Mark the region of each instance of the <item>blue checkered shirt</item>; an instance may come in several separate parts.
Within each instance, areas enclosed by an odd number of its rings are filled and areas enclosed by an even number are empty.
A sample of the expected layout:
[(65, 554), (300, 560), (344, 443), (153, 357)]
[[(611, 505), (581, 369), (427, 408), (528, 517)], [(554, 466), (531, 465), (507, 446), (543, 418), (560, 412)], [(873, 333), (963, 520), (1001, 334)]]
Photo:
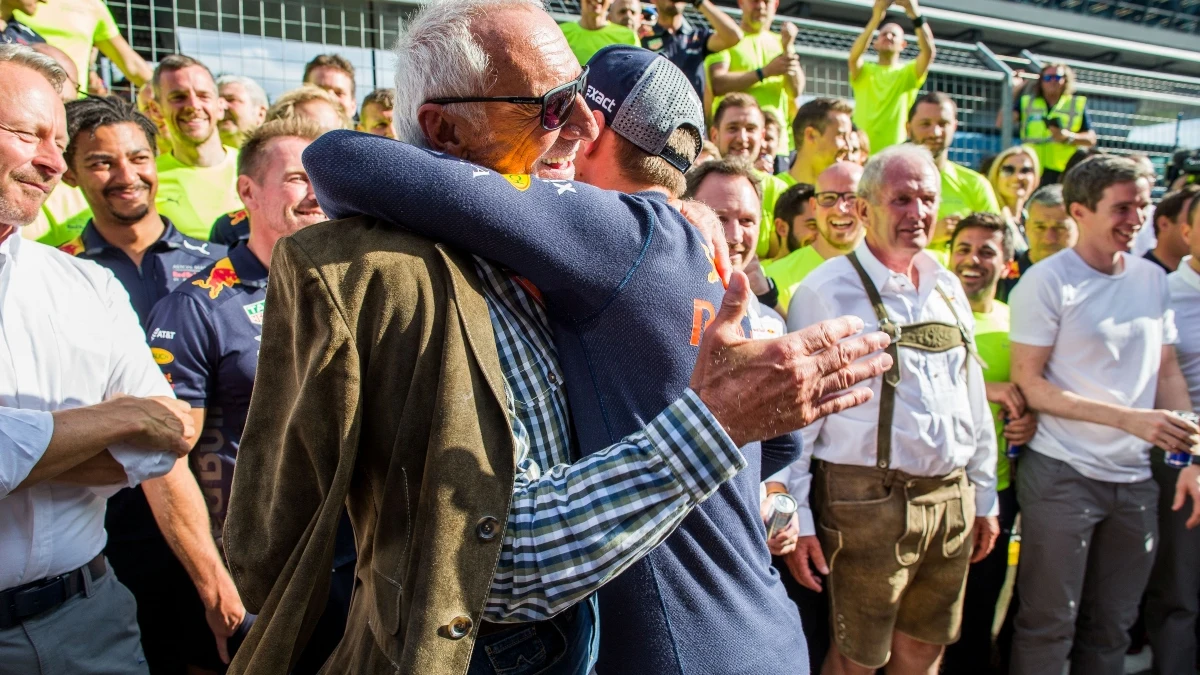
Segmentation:
[(516, 443), (516, 483), (500, 556), (485, 610), (485, 619), (494, 622), (520, 622), (546, 619), (582, 600), (661, 543), (696, 506), (747, 465), (746, 460), (696, 394), (690, 389), (638, 432), (601, 451), (577, 460), (562, 373), (545, 310), (509, 271), (476, 257), (506, 384), (507, 409)]

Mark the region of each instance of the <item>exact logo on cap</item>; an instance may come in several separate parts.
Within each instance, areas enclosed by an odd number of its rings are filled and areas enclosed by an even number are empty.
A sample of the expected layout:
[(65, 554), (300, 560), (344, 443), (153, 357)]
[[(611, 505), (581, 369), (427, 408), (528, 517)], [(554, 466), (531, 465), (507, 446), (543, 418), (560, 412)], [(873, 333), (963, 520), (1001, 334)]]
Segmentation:
[(614, 111), (613, 109), (616, 103), (615, 99), (609, 97), (590, 84), (587, 88), (586, 98), (594, 102), (611, 115)]

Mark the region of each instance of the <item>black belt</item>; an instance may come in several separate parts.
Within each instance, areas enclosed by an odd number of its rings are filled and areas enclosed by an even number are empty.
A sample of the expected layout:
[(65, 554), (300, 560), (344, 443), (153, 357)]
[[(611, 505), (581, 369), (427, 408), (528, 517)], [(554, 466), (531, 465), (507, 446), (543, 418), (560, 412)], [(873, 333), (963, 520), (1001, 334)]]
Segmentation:
[(0, 592), (0, 630), (12, 628), (28, 618), (56, 608), (70, 599), (84, 592), (89, 584), (84, 575), (88, 573), (93, 583), (107, 573), (107, 567), (102, 552), (85, 565), (75, 570), (53, 577), (32, 582)]

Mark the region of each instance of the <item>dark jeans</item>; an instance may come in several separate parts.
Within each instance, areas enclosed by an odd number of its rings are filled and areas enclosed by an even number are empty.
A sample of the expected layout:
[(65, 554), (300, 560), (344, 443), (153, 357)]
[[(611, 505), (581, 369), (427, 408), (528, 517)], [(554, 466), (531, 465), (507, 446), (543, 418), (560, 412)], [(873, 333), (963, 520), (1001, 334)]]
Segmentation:
[(998, 672), (992, 646), (992, 630), (998, 602), (1008, 569), (1008, 549), (1018, 509), (1014, 487), (1010, 486), (998, 493), (1000, 533), (993, 550), (988, 556), (970, 567), (965, 595), (960, 640), (946, 648), (943, 670), (944, 675), (986, 675)]
[(1196, 621), (1200, 605), (1200, 531), (1186, 529), (1186, 521), (1192, 511), (1190, 501), (1179, 511), (1170, 510), (1180, 469), (1166, 466), (1161, 450), (1153, 449), (1151, 453), (1152, 474), (1160, 489), (1158, 518), (1160, 539), (1158, 552), (1145, 596), (1145, 621), (1153, 651), (1153, 664), (1155, 675), (1174, 675), (1180, 673), (1194, 674), (1197, 654)]
[(549, 620), (521, 624), (477, 637), (467, 675), (588, 675), (594, 666), (598, 652), (599, 618), (596, 603), (598, 598), (594, 595)]

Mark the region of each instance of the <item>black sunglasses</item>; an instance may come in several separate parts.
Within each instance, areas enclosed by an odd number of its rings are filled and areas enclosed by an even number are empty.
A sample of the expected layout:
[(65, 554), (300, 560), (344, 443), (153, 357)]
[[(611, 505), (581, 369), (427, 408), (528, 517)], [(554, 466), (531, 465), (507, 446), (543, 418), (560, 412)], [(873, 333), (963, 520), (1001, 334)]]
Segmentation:
[(1004, 165), (1000, 169), (1002, 175), (1009, 176), (1019, 172), (1022, 175), (1030, 175), (1034, 173), (1033, 167), (1029, 166), (1022, 166), (1019, 170), (1012, 166), (1008, 165)]
[(844, 193), (833, 191), (818, 192), (815, 196), (815, 200), (818, 205), (824, 208), (829, 208), (834, 206), (839, 202), (843, 200), (853, 203), (857, 196), (855, 192), (846, 192)]
[(541, 105), (541, 123), (543, 128), (551, 131), (559, 129), (566, 124), (577, 97), (585, 92), (589, 67), (585, 66), (577, 79), (552, 89), (541, 97), (459, 97), (428, 99), (426, 103), (439, 104), (487, 102), (501, 102), (522, 105)]

